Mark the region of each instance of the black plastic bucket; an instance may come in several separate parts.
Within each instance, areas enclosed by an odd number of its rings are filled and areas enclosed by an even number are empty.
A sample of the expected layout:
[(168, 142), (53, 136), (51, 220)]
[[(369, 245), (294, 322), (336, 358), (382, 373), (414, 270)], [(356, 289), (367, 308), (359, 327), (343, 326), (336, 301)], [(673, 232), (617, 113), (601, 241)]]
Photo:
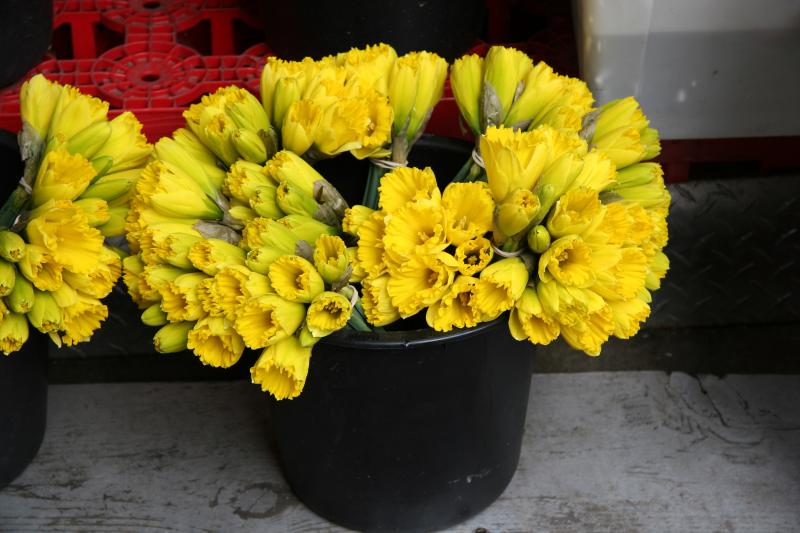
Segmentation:
[(531, 375), (532, 355), (530, 345), (519, 344), (508, 335), (506, 317), (470, 329), (441, 334), (430, 330), (363, 333), (346, 329), (315, 345), (305, 390), (294, 400), (271, 403), (280, 464), (291, 489), (311, 510), (335, 523), (362, 531), (428, 531), (456, 524), (483, 510), (498, 498), (512, 478), (517, 467), (524, 430)]
[(1, 0), (0, 5), (0, 49), (3, 53), (0, 63), (0, 87), (4, 87), (17, 81), (44, 58), (45, 53), (50, 45), (53, 17), (53, 9), (52, 0)]
[(47, 380), (46, 375), (48, 346), (48, 337), (33, 331), (29, 339), (20, 351), (7, 356), (0, 353), (0, 489), (8, 484), (20, 474), (34, 458), (42, 442), (46, 424), (47, 398)]

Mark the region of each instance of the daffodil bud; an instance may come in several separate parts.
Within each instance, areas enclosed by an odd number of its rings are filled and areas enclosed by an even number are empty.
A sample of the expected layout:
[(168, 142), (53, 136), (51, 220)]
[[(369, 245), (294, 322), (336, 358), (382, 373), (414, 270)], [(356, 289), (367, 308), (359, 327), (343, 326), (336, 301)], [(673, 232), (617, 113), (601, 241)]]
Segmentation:
[(103, 236), (108, 238), (121, 236), (125, 235), (125, 225), (129, 210), (127, 207), (112, 207), (108, 209), (109, 219), (107, 222), (97, 227)]
[(300, 99), (302, 91), (301, 83), (296, 78), (280, 78), (275, 85), (272, 106), (272, 123), (279, 129), (281, 128), (286, 114), (293, 103)]
[(655, 183), (646, 185), (633, 187), (614, 188), (613, 192), (624, 199), (635, 202), (646, 208), (664, 208), (669, 207), (671, 198), (669, 193), (663, 184)]
[(51, 293), (37, 290), (35, 289), (33, 305), (27, 315), (30, 324), (40, 332), (45, 333), (56, 331), (61, 328), (63, 318), (61, 309)]
[(462, 116), (467, 124), (475, 135), (479, 135), (481, 131), (480, 126), (480, 117), (479, 104), (483, 75), (484, 59), (476, 54), (469, 54), (461, 57), (454, 62), (451, 69), (450, 80), (452, 90)]
[(233, 143), (238, 153), (246, 160), (254, 163), (263, 164), (267, 159), (267, 153), (266, 146), (257, 133), (249, 130), (239, 128), (235, 130), (232, 136)]
[(196, 322), (175, 322), (163, 326), (154, 336), (154, 346), (157, 352), (162, 353), (174, 353), (183, 351), (187, 349), (188, 334), (194, 326)]
[(307, 377), (311, 354), (311, 347), (304, 347), (296, 336), (290, 336), (266, 348), (250, 371), (252, 382), (261, 386), (262, 390), (269, 393), (279, 400), (296, 398), (302, 391)]
[(149, 326), (163, 326), (168, 322), (166, 313), (161, 309), (160, 304), (153, 304), (142, 313), (141, 318), (142, 323)]
[(319, 236), (315, 242), (313, 256), (315, 266), (325, 282), (329, 285), (341, 280), (347, 269), (349, 262), (344, 241), (340, 237), (323, 234)]
[(61, 86), (48, 80), (41, 74), (37, 74), (22, 84), (19, 97), (20, 105), (20, 116), (23, 122), (29, 124), (36, 132), (40, 139), (44, 139), (47, 135), (53, 113), (56, 105), (60, 98)]
[(556, 194), (557, 193), (556, 188), (553, 184), (545, 184), (536, 188), (535, 193), (539, 199), (540, 207), (539, 213), (535, 220), (539, 223), (548, 212), (557, 199)]
[(528, 190), (518, 189), (512, 193), (498, 206), (495, 221), (498, 229), (506, 236), (513, 236), (527, 228), (537, 214), (540, 207), (538, 197)]
[(207, 149), (189, 130), (180, 129), (173, 133), (173, 138), (163, 137), (154, 145), (154, 153), (157, 160), (173, 165), (169, 168), (177, 168), (197, 182), (205, 193), (211, 195), (219, 188), (225, 176), (225, 171), (217, 166), (217, 160), (214, 154)]
[(26, 244), (22, 237), (16, 233), (6, 230), (0, 231), (0, 257), (11, 262), (17, 262), (24, 257), (26, 249)]
[(0, 323), (0, 350), (6, 355), (19, 350), (27, 340), (29, 335), (28, 322), (24, 314), (13, 312), (6, 315)]
[(616, 182), (611, 188), (633, 187), (646, 185), (663, 178), (663, 171), (658, 163), (647, 162), (630, 165), (616, 172)]
[(295, 214), (291, 214), (283, 217), (276, 222), (290, 229), (296, 240), (303, 240), (309, 243), (314, 243), (321, 234), (336, 235), (337, 233), (336, 229), (330, 226), (316, 220), (308, 216)]
[(269, 119), (264, 109), (258, 99), (247, 90), (240, 87), (232, 86), (225, 88), (225, 112), (240, 129), (248, 130), (255, 133), (261, 131), (267, 131), (270, 127)]
[(322, 109), (315, 101), (308, 99), (293, 102), (285, 116), (281, 130), (282, 142), (284, 148), (296, 154), (302, 155), (312, 146), (317, 128), (322, 118)]
[(104, 200), (97, 198), (83, 198), (85, 199), (75, 200), (73, 203), (81, 209), (86, 216), (89, 225), (93, 227), (100, 226), (110, 221), (110, 215), (107, 202)]
[(527, 238), (528, 247), (534, 252), (541, 255), (549, 246), (551, 241), (550, 235), (546, 228), (542, 225), (537, 225), (529, 231)]
[(73, 136), (67, 142), (66, 147), (70, 154), (80, 154), (89, 159), (94, 156), (108, 139), (111, 133), (111, 127), (107, 121), (101, 121), (87, 127)]
[(97, 156), (91, 160), (91, 164), (95, 172), (96, 177), (100, 177), (104, 175), (110, 171), (113, 165), (113, 158), (109, 156)]
[(276, 186), (279, 182), (274, 180), (263, 166), (248, 161), (240, 160), (232, 165), (225, 178), (224, 184), (232, 197), (243, 202), (248, 202), (258, 188), (265, 186)]
[(255, 189), (254, 194), (249, 201), (251, 207), (258, 216), (273, 219), (277, 219), (283, 217), (285, 213), (281, 209), (278, 205), (277, 200), (277, 186), (270, 184), (259, 187)]
[(8, 262), (4, 260), (0, 260), (0, 297), (5, 296), (11, 293), (16, 283), (16, 279), (18, 275), (13, 263)]
[(527, 55), (516, 49), (499, 46), (492, 46), (484, 59), (484, 80), (481, 97), (483, 129), (490, 125), (497, 125), (502, 124), (512, 105), (520, 84), (532, 67), (532, 61)]
[(302, 190), (286, 181), (284, 181), (277, 187), (276, 196), (276, 201), (279, 207), (284, 213), (289, 214), (302, 215), (310, 217), (314, 217), (319, 207), (319, 206), (313, 197)]
[(80, 198), (99, 198), (109, 202), (124, 195), (132, 188), (141, 173), (141, 169), (134, 169), (111, 174), (107, 174), (96, 180), (81, 194)]
[(312, 166), (295, 154), (286, 150), (282, 150), (275, 155), (266, 165), (265, 169), (267, 173), (272, 179), (275, 184), (279, 184), (285, 181), (298, 188), (310, 196), (314, 196), (314, 184), (319, 181), (324, 181), (324, 179)]
[(358, 231), (362, 223), (370, 217), (374, 210), (368, 207), (361, 205), (355, 205), (346, 209), (342, 223), (342, 227), (344, 231), (352, 235), (358, 235)]
[(16, 313), (24, 314), (31, 310), (34, 300), (34, 288), (31, 282), (27, 280), (23, 275), (17, 275), (11, 291), (6, 297), (6, 302), (11, 310)]
[(269, 269), (269, 265), (280, 257), (286, 254), (286, 252), (270, 247), (258, 247), (250, 250), (247, 254), (245, 263), (248, 268), (253, 271), (267, 276)]
[(419, 132), (423, 131), (432, 110), (441, 97), (447, 72), (447, 62), (436, 53), (424, 52), (411, 52), (398, 58), (394, 63), (388, 89), (389, 102), (394, 110), (394, 125), (392, 131), (395, 136), (404, 136), (409, 141), (415, 140)]

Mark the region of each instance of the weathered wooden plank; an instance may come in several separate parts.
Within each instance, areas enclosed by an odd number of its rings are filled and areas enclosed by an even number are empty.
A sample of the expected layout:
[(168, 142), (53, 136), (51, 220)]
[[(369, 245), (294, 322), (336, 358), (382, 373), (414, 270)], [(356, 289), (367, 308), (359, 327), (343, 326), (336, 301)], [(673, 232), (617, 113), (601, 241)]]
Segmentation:
[[(629, 372), (534, 375), (525, 439), (519, 470), (503, 496), (487, 511), (451, 531), (530, 532), (626, 531), (737, 532), (800, 531), (800, 376), (703, 376), (699, 379), (681, 373)], [(16, 482), (0, 492), (0, 531), (135, 532), (176, 531), (284, 531), (294, 533), (324, 533), (345, 531), (314, 515), (293, 498), (271, 454), (264, 398), (256, 388), (244, 383), (52, 385), (48, 431), (38, 458)]]

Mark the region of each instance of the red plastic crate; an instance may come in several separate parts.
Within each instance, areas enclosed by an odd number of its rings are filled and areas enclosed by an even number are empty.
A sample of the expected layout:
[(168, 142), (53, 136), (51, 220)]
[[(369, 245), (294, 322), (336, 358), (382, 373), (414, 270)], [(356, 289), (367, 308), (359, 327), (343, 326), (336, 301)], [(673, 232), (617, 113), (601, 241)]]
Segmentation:
[[(182, 111), (204, 94), (226, 85), (237, 84), (257, 93), (260, 70), (268, 50), (264, 44), (257, 20), (241, 8), (236, 0), (54, 0), (54, 42), (47, 58), (33, 69), (26, 78), (40, 72), (52, 80), (73, 85), (110, 103), (112, 117), (123, 110), (133, 111), (142, 122), (147, 136), (152, 141), (171, 132), (183, 124)], [(15, 131), (20, 127), (18, 96), (20, 82), (0, 91), (0, 127)], [(242, 51), (236, 38), (246, 34), (252, 39)]]

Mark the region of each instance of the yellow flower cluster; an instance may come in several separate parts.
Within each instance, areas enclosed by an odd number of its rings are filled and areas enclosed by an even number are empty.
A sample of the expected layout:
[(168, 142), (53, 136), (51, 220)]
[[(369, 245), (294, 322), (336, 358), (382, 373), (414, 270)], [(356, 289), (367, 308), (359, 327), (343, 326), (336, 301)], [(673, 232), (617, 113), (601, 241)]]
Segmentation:
[(405, 161), (410, 147), (422, 132), (432, 109), (441, 96), (447, 72), (447, 62), (431, 52), (414, 52), (398, 57), (394, 49), (386, 44), (379, 44), (315, 60), (307, 58), (301, 61), (287, 61), (274, 57), (268, 58), (261, 77), (261, 99), (272, 126), (279, 133), (283, 148), (311, 159), (333, 156), (348, 151), (360, 159), (368, 157), (385, 158), (390, 156), (398, 161)]
[(515, 49), (501, 46), (492, 46), (484, 59), (474, 54), (464, 56), (453, 63), (450, 80), (452, 89), (463, 118), (476, 136), (486, 131), (489, 126), (504, 126), (524, 130), (547, 124), (559, 129), (581, 130), (583, 116), (591, 110), (593, 98), (585, 83), (581, 80), (556, 74), (545, 62), (534, 63), (527, 55)]
[(527, 274), (523, 261), (517, 258), (505, 259), (489, 265), (495, 254), (487, 236), (492, 227), (495, 204), (491, 192), (485, 183), (452, 183), (441, 192), (431, 169), (398, 168), (384, 176), (379, 191), (379, 210), (373, 211), (363, 206), (355, 206), (347, 211), (343, 223), (344, 230), (359, 237), (356, 255), (356, 268), (362, 272), (363, 302), (367, 320), (375, 326), (382, 326), (425, 310), (428, 324), (438, 331), (469, 327), (494, 318), (512, 306), (527, 282)]
[(76, 88), (51, 82), (37, 74), (21, 86), (20, 101), (23, 129), (20, 135), (20, 147), (27, 166), (19, 188), (15, 191), (0, 212), (0, 349), (6, 354), (19, 350), (29, 336), (28, 324), (51, 337), (56, 344), (72, 345), (88, 340), (108, 314), (107, 308), (101, 301), (112, 289), (120, 274), (121, 262), (117, 251), (104, 244), (104, 237), (121, 237), (131, 190), (152, 148), (141, 133), (141, 125), (131, 113), (123, 113), (111, 120), (107, 119), (108, 103), (79, 92)]
[(303, 390), (313, 343), (346, 325), (352, 313), (351, 299), (355, 289), (348, 285), (352, 271), (346, 246), (335, 230), (347, 205), (329, 183), (297, 154), (283, 149), (266, 161), (247, 157), (235, 143), (229, 144), (215, 124), (234, 123), (245, 115), (252, 125), (267, 116), (256, 99), (225, 87), (189, 109), (185, 115), (189, 129), (179, 129), (171, 137), (157, 141), (154, 159), (145, 167), (135, 187), (125, 229), (131, 250), (136, 254), (123, 259), (124, 277), (129, 293), (142, 310), (143, 323), (160, 327), (153, 340), (157, 351), (168, 353), (191, 349), (205, 365), (228, 368), (238, 361), (246, 348), (263, 350), (251, 373), (253, 380), (279, 399), (295, 397)]

